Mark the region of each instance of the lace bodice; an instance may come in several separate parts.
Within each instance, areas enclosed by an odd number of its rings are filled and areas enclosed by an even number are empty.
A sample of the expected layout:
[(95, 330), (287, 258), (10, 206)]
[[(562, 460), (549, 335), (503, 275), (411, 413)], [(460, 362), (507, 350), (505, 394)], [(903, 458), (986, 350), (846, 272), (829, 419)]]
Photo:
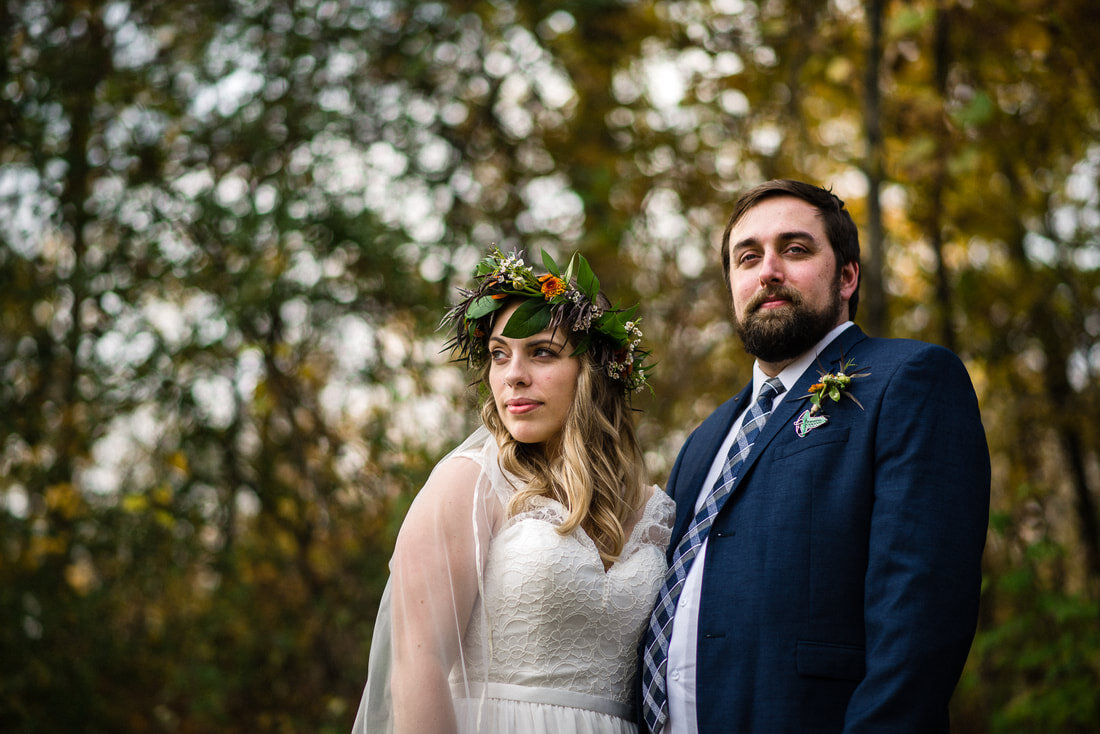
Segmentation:
[(606, 572), (594, 543), (581, 529), (562, 537), (555, 528), (565, 519), (565, 507), (545, 497), (530, 510), (507, 520), (491, 540), (485, 563), (482, 596), (477, 602), (463, 642), (468, 680), (568, 690), (630, 704), (637, 661), (637, 646), (665, 571), (665, 552), (674, 515), (674, 504), (661, 490), (655, 490), (618, 559)]
[(353, 730), (354, 734), (386, 734), (395, 730), (391, 675), (394, 670), (394, 637), (407, 629), (408, 618), (395, 615), (395, 607), (406, 599), (407, 585), (431, 576), (434, 584), (415, 590), (420, 604), (410, 616), (422, 626), (426, 609), (434, 627), (417, 629), (417, 645), (438, 645), (438, 656), (453, 659), (449, 680), (458, 732), (553, 734), (564, 731), (622, 734), (637, 732), (631, 719), (638, 644), (666, 569), (665, 554), (674, 517), (674, 503), (656, 487), (616, 561), (606, 572), (596, 546), (581, 528), (566, 537), (556, 531), (567, 515), (562, 504), (546, 498), (534, 500), (528, 510), (509, 519), (505, 510), (518, 482), (499, 468), (497, 444), (482, 426), (439, 463), (410, 510), (418, 533), (410, 549), (396, 559), (379, 608), (370, 654), (370, 672)]

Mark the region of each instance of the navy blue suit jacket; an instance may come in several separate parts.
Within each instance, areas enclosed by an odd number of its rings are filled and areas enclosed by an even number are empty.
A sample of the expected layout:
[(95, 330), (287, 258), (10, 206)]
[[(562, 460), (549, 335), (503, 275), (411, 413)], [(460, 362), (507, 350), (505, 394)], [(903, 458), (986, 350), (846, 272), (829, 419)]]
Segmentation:
[[(697, 715), (700, 733), (856, 732), (929, 734), (948, 730), (948, 703), (968, 653), (976, 623), (990, 491), (989, 456), (973, 386), (961, 361), (947, 349), (916, 341), (870, 338), (851, 325), (822, 352), (777, 407), (755, 443), (732, 494), (713, 525), (706, 551), (698, 632)], [(751, 385), (716, 410), (684, 443), (667, 486), (678, 507), (672, 549), (686, 530), (703, 483), (722, 440), (751, 396)], [(822, 401), (828, 423), (799, 438), (793, 422), (811, 403), (801, 399), (823, 370), (836, 371), (847, 359), (871, 375), (854, 380), (849, 391), (862, 403)]]

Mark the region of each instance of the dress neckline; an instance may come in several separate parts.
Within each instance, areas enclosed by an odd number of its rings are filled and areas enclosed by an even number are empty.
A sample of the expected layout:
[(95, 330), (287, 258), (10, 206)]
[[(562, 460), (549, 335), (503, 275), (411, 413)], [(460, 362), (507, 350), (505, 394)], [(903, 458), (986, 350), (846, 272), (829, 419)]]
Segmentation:
[[(663, 504), (673, 502), (657, 485), (650, 485), (651, 492), (649, 497), (643, 505), (636, 521), (631, 525), (618, 559), (609, 566), (604, 566), (595, 542), (583, 527), (577, 527), (569, 537), (573, 537), (577, 542), (597, 557), (605, 574), (633, 556), (638, 548), (642, 545), (641, 535), (659, 519), (657, 508)], [(500, 532), (504, 532), (516, 525), (527, 520), (542, 522), (552, 526), (555, 524), (551, 519), (541, 516), (539, 510), (550, 507), (558, 514), (560, 519), (566, 516), (567, 511), (563, 503), (556, 499), (543, 496), (532, 497), (532, 507), (506, 520)]]

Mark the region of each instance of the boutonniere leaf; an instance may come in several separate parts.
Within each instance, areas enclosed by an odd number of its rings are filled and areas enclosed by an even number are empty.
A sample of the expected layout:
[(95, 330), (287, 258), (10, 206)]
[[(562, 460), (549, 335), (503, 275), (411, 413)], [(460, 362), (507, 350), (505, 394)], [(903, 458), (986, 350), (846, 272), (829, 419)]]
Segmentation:
[(852, 361), (848, 360), (835, 373), (822, 370), (818, 381), (809, 387), (808, 394), (800, 398), (811, 400), (811, 406), (800, 415), (794, 423), (797, 435), (803, 437), (813, 430), (827, 423), (828, 417), (823, 411), (822, 402), (827, 399), (839, 404), (842, 397), (850, 398), (862, 411), (863, 405), (849, 390), (853, 380), (868, 376), (870, 372), (859, 372), (861, 368), (855, 367)]

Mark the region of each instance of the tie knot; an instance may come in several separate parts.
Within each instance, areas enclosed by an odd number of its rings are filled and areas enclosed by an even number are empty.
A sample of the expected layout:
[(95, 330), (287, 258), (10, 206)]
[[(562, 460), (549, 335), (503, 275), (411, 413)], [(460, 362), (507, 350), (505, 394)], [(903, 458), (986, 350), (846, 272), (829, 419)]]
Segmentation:
[(785, 387), (778, 377), (774, 377), (767, 380), (762, 387), (758, 397), (758, 401), (764, 402), (768, 405), (779, 395), (785, 391)]

